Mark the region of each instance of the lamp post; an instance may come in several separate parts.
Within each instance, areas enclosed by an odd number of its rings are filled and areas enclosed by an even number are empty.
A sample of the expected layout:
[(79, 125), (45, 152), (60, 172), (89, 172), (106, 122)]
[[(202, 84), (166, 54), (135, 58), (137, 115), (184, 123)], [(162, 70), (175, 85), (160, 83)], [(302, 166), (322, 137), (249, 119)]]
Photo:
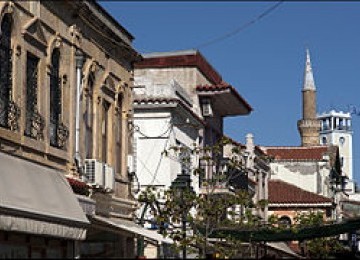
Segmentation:
[[(170, 187), (174, 192), (174, 197), (183, 205), (185, 204), (184, 197), (184, 193), (187, 192), (194, 192), (191, 185), (191, 179), (189, 174), (184, 173), (184, 170), (172, 183)], [(185, 205), (185, 209), (183, 210), (181, 215), (182, 227), (182, 239), (183, 237), (182, 257), (184, 259), (186, 259), (186, 247), (185, 243), (186, 237), (186, 227), (187, 219), (186, 221), (188, 210), (188, 205)]]

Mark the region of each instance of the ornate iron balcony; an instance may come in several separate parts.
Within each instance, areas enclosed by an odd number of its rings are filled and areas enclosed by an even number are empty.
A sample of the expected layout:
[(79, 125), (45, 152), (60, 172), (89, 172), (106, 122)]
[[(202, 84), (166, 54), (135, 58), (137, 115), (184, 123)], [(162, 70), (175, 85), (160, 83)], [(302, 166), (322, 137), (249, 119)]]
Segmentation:
[(60, 121), (61, 122), (53, 123), (55, 122), (50, 122), (50, 144), (55, 147), (62, 149), (65, 149), (69, 135), (69, 131), (67, 126), (66, 126)]
[(43, 140), (44, 138), (44, 133), (45, 121), (42, 115), (38, 112), (36, 107), (34, 111), (27, 111), (26, 124), (25, 135), (35, 139), (38, 140)]
[(19, 106), (13, 101), (9, 101), (6, 107), (6, 104), (1, 112), (0, 110), (0, 126), (7, 128), (13, 131), (19, 131), (19, 121), (21, 112)]

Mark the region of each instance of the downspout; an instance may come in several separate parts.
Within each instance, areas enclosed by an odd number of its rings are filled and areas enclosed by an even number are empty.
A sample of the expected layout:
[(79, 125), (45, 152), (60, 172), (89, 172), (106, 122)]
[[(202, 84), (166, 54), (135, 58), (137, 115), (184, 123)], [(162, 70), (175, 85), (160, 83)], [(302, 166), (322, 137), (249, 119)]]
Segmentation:
[(76, 165), (77, 168), (81, 176), (82, 174), (83, 176), (83, 167), (81, 158), (80, 153), (80, 120), (80, 100), (82, 88), (82, 69), (84, 64), (85, 58), (83, 52), (79, 49), (77, 49), (75, 53), (76, 69), (76, 74), (77, 78), (76, 83), (76, 105), (75, 126), (75, 154), (74, 158)]

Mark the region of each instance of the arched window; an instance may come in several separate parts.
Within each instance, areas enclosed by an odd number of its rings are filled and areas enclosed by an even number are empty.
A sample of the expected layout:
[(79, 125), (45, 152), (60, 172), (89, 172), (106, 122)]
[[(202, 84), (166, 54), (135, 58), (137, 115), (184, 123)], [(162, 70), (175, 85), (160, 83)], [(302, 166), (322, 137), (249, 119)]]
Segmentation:
[(291, 225), (291, 219), (287, 216), (282, 216), (279, 220), (279, 225), (283, 227), (290, 227)]
[(50, 143), (52, 146), (59, 147), (58, 139), (57, 135), (61, 117), (62, 107), (62, 100), (61, 85), (59, 69), (60, 61), (60, 52), (57, 47), (53, 52), (51, 58), (50, 84)]
[(37, 138), (33, 130), (33, 121), (36, 116), (37, 110), (37, 106), (38, 84), (38, 69), (39, 59), (35, 56), (29, 53), (27, 55), (26, 79), (26, 116), (25, 135), (33, 138)]
[(103, 98), (102, 107), (102, 113), (101, 132), (102, 152), (102, 161), (105, 163), (109, 163), (108, 152), (109, 137), (110, 109), (111, 104), (104, 99)]
[(90, 159), (92, 158), (93, 142), (93, 93), (94, 83), (95, 79), (93, 74), (90, 74), (88, 80), (88, 90), (86, 94), (84, 95), (85, 101), (85, 110), (83, 114), (83, 117), (85, 125), (85, 158)]
[(11, 100), (12, 92), (12, 59), (11, 40), (12, 22), (10, 14), (5, 14), (1, 23), (0, 48), (0, 127), (9, 127), (8, 122), (9, 105)]
[[(117, 98), (118, 118), (117, 128), (116, 137), (116, 169), (115, 169), (117, 173), (121, 173), (121, 150), (122, 130), (122, 118), (123, 102), (123, 98), (122, 94), (119, 94)], [(136, 144), (137, 143), (133, 144), (136, 145)]]

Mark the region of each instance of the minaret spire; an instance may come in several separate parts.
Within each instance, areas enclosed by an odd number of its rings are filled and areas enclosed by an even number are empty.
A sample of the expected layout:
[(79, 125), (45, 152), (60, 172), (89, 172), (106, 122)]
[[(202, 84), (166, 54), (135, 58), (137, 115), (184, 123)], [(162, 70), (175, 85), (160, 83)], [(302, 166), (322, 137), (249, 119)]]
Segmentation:
[(304, 81), (303, 90), (316, 90), (316, 89), (314, 81), (313, 73), (311, 65), (309, 49), (306, 49), (306, 61), (304, 77)]
[(311, 65), (309, 50), (306, 48), (306, 61), (304, 75), (304, 79), (302, 93), (302, 119), (298, 121), (298, 128), (301, 138), (301, 146), (310, 146), (319, 145), (319, 139), (320, 121), (317, 120), (316, 113), (316, 109), (317, 105), (316, 100), (316, 89), (314, 81), (313, 73)]

